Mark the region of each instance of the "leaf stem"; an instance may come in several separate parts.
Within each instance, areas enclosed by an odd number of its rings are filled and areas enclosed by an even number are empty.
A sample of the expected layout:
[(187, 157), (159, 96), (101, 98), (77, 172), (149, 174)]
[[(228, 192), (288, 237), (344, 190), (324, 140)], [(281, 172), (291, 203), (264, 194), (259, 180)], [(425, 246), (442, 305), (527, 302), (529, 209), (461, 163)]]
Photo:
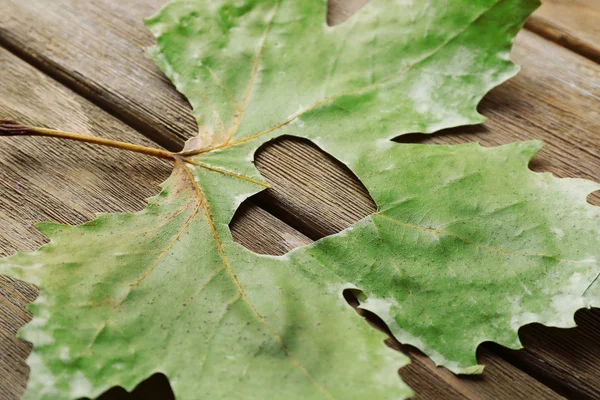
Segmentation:
[(184, 153), (175, 153), (161, 149), (157, 149), (139, 145), (86, 135), (39, 127), (27, 126), (11, 120), (5, 119), (0, 119), (0, 137), (5, 136), (44, 136), (72, 140), (110, 147), (139, 153), (173, 161), (179, 161), (201, 167), (208, 170), (216, 172), (253, 183), (265, 187), (271, 187), (266, 183), (240, 174), (215, 167), (187, 158)]
[(0, 119), (0, 136), (42, 136), (60, 138), (116, 148), (123, 150), (135, 152), (165, 159), (174, 159), (176, 154), (169, 151), (123, 142), (87, 135), (80, 134), (45, 128), (28, 126), (20, 124), (14, 121), (4, 119)]

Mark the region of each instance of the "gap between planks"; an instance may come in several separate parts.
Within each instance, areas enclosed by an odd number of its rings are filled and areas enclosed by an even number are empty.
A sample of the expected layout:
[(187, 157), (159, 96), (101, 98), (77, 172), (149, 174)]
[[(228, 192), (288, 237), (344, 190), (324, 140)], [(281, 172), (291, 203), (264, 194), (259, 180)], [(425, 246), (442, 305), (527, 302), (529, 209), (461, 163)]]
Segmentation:
[(597, 23), (600, 18), (600, 0), (542, 0), (541, 6), (526, 23), (525, 28), (530, 30), (597, 63), (600, 63), (600, 28)]
[(592, 61), (600, 64), (600, 49), (581, 39), (574, 35), (573, 33), (563, 30), (552, 22), (536, 16), (532, 16), (526, 23), (524, 28), (560, 45)]

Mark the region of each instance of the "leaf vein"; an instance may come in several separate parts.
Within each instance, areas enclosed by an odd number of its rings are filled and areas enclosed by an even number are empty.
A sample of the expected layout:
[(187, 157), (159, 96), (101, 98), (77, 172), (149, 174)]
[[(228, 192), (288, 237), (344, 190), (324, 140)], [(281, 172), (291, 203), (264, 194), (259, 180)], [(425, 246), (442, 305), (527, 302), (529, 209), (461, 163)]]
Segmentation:
[(463, 242), (485, 250), (507, 255), (513, 255), (527, 257), (538, 257), (554, 259), (561, 262), (580, 263), (591, 262), (594, 260), (575, 260), (559, 258), (559, 257), (547, 254), (527, 253), (523, 253), (513, 252), (477, 243), (454, 233), (431, 228), (428, 228), (399, 221), (383, 215), (379, 213), (374, 213), (373, 215), (399, 225), (416, 230), (433, 233), (437, 235), (452, 237)]
[(229, 143), (231, 139), (235, 134), (239, 126), (247, 105), (256, 77), (262, 51), (263, 51), (270, 28), (279, 8), (279, 4), (280, 0), (277, 0), (273, 8), (272, 15), (267, 24), (256, 55), (253, 64), (250, 79), (241, 105), (238, 109), (237, 116), (225, 142), (225, 144)]
[[(167, 253), (181, 237), (185, 232), (198, 213), (201, 206), (199, 201), (194, 210), (190, 215), (183, 226), (178, 232), (174, 239), (170, 241), (168, 245), (162, 250), (156, 259), (133, 284), (130, 284), (129, 288), (118, 304), (114, 306), (114, 312), (100, 327), (96, 332), (89, 344), (86, 346), (86, 350), (90, 350), (93, 345), (101, 333), (107, 326), (111, 319), (120, 308), (132, 291), (133, 289), (137, 287), (145, 280)], [(183, 163), (176, 159), (175, 164), (175, 168), (182, 167), (187, 171), (187, 169)]]
[[(403, 76), (415, 67), (426, 61), (435, 55), (446, 46), (465, 32), (479, 20), (505, 0), (497, 0), (495, 3), (478, 15), (468, 24), (464, 28), (459, 30), (445, 41), (428, 53), (423, 56), (412, 64), (407, 66), (397, 73), (382, 79), (378, 82), (355, 89), (341, 92), (324, 98), (318, 101), (312, 105), (294, 114), (283, 121), (267, 129), (242, 139), (231, 142), (230, 140), (235, 132), (231, 133), (228, 139), (225, 143), (210, 148), (202, 149), (183, 154), (186, 155), (195, 155), (227, 148), (254, 140), (281, 128), (306, 113), (320, 106), (343, 96), (361, 93), (373, 89), (375, 89)], [(234, 127), (236, 130), (241, 119), (241, 115), (239, 115)], [(244, 108), (247, 100), (245, 98)]]
[(205, 197), (198, 183), (194, 180), (192, 174), (184, 164), (184, 168), (188, 177), (194, 186), (194, 189), (207, 219), (207, 222), (214, 238), (217, 248), (224, 263), (224, 265), (231, 279), (235, 285), (240, 295), (252, 313), (261, 324), (265, 330), (273, 336), (280, 345), (282, 350), (286, 356), (311, 382), (314, 385), (330, 399), (335, 399), (327, 389), (317, 382), (301, 363), (294, 358), (286, 347), (281, 337), (275, 332), (271, 332), (264, 319), (256, 309), (246, 294), (242, 286), (233, 271), (223, 248), (222, 243)]

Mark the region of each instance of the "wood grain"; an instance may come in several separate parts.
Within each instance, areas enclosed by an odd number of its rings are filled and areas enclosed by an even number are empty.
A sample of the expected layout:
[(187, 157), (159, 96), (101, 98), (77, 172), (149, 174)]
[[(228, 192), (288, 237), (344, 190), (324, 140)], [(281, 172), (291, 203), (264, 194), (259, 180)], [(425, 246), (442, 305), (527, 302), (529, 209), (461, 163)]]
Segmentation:
[(31, 315), (24, 308), (37, 297), (38, 290), (32, 285), (0, 276), (0, 400), (11, 400), (18, 399), (24, 391), (29, 370), (25, 361), (32, 348), (30, 344), (16, 338), (17, 330), (31, 319)]
[(600, 24), (600, 0), (542, 0), (542, 5), (527, 22), (526, 28), (562, 45), (600, 64)]
[(89, 1), (81, 0), (3, 0), (0, 16), (0, 45), (14, 52), (80, 94), (92, 98), (94, 102), (170, 150), (179, 150), (184, 139), (194, 135), (197, 130), (188, 105), (180, 94), (172, 90), (170, 84), (161, 72), (145, 54), (145, 48), (154, 44), (154, 40), (143, 24), (143, 19), (151, 15), (164, 4), (165, 0), (130, 0), (124, 1), (102, 0)]

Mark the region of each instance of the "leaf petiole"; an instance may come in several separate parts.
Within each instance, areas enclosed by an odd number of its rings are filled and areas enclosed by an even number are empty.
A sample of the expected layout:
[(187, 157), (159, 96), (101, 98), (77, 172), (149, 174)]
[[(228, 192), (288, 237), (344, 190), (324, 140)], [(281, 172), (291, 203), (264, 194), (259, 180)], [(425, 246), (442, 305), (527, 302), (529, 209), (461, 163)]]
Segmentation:
[(165, 159), (174, 159), (177, 154), (166, 150), (152, 148), (144, 146), (87, 135), (39, 127), (27, 126), (11, 120), (4, 119), (0, 119), (0, 136), (41, 136), (58, 138), (72, 140), (110, 147), (117, 148), (123, 150), (135, 152)]
[(23, 125), (15, 121), (4, 119), (0, 119), (0, 137), (5, 136), (43, 136), (78, 141), (98, 145), (106, 146), (128, 151), (135, 152), (160, 158), (172, 160), (179, 160), (185, 163), (201, 167), (205, 169), (240, 179), (268, 188), (271, 187), (266, 183), (252, 178), (196, 161), (187, 158), (185, 153), (175, 153), (165, 150), (152, 148), (144, 146), (87, 135), (39, 127)]

